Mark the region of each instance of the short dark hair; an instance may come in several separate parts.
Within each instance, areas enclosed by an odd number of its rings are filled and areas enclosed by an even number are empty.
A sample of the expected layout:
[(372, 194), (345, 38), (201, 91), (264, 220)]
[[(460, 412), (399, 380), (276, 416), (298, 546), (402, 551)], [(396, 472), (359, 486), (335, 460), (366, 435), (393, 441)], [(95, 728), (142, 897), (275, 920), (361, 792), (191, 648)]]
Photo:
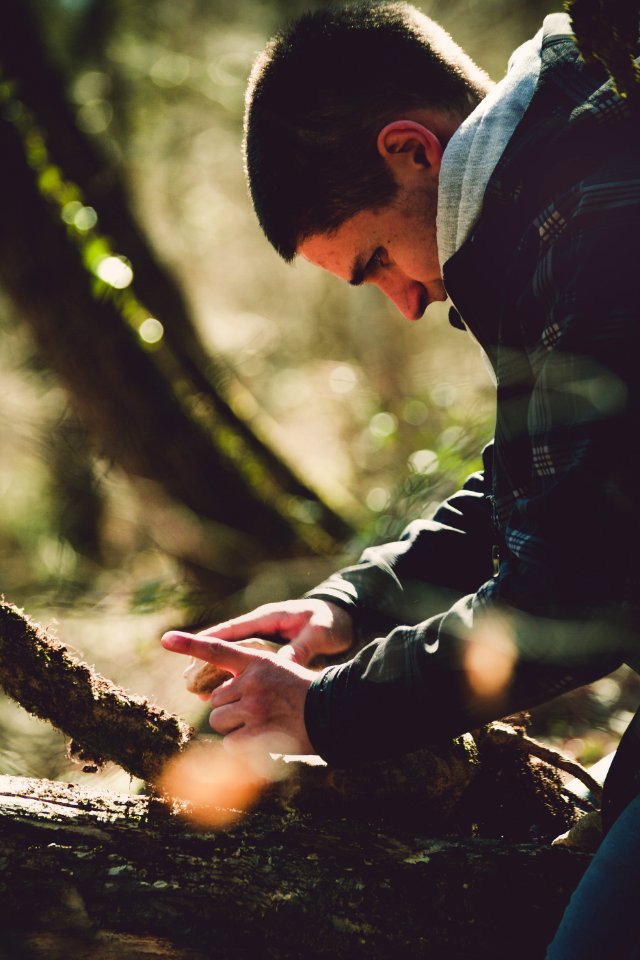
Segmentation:
[(363, 209), (378, 209), (392, 201), (397, 187), (377, 149), (377, 135), (384, 125), (411, 108), (431, 107), (466, 116), (487, 93), (489, 78), (454, 42), (440, 26), (407, 3), (360, 2), (308, 13), (275, 36), (255, 62), (247, 87), (245, 119), (244, 158), (249, 187), (258, 219), (269, 241), (286, 261), (292, 260), (300, 243), (312, 234), (329, 232)]

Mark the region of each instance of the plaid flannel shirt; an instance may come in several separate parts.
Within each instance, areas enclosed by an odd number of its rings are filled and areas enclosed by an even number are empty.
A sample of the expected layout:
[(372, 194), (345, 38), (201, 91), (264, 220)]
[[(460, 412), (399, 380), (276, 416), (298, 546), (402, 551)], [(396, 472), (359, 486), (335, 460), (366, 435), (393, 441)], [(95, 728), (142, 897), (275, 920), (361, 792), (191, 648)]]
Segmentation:
[[(459, 314), (487, 352), (498, 379), (495, 440), (484, 452), (484, 468), (428, 520), (412, 522), (398, 542), (369, 548), (355, 565), (335, 574), (308, 595), (339, 603), (352, 614), (358, 636), (371, 639), (350, 662), (326, 669), (311, 686), (304, 711), (310, 739), (320, 754), (335, 765), (413, 749), (474, 728), (490, 719), (531, 706), (605, 674), (638, 652), (640, 629), (640, 509), (637, 483), (640, 434), (640, 312), (636, 284), (640, 269), (637, 228), (640, 223), (640, 124), (634, 107), (617, 96), (600, 66), (583, 64), (572, 38), (545, 33), (541, 73), (534, 97), (489, 182), (480, 218), (470, 238), (444, 266), (445, 285), (454, 305), (452, 324)], [(489, 691), (476, 683), (477, 652), (493, 677), (509, 665), (500, 687)], [(491, 568), (496, 550), (500, 557), (498, 573)]]

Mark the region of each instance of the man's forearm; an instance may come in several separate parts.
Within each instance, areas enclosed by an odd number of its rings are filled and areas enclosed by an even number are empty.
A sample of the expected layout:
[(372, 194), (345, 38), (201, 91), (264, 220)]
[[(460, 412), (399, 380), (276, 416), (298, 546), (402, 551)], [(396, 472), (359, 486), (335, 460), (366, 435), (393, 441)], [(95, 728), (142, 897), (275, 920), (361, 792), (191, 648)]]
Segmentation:
[[(357, 563), (338, 572), (309, 592), (306, 596), (325, 599), (338, 605), (351, 614), (359, 641), (388, 633), (397, 625), (418, 623), (446, 609), (461, 596), (474, 592), (492, 573), (492, 549), (494, 541), (488, 483), (482, 472), (468, 478), (463, 488), (443, 503), (430, 520), (418, 520), (408, 526), (398, 541), (367, 548)], [(489, 446), (484, 452), (485, 472), (491, 469)]]

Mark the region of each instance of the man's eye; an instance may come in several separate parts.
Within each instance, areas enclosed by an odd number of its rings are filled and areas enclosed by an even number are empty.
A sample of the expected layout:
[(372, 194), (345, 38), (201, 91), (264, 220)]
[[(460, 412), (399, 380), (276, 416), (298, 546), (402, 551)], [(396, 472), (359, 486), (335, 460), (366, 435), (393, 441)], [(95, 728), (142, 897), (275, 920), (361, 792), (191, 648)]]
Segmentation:
[(382, 267), (388, 266), (387, 254), (386, 249), (378, 246), (372, 255), (369, 261), (369, 268), (372, 270)]

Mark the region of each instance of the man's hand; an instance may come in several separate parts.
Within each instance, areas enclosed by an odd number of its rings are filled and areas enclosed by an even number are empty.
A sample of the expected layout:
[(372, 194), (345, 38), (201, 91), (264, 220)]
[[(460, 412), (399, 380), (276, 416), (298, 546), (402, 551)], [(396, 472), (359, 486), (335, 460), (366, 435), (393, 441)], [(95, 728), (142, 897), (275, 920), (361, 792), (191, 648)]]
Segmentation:
[(162, 637), (162, 644), (168, 650), (196, 657), (211, 663), (232, 674), (232, 678), (224, 682), (213, 691), (210, 698), (211, 707), (210, 724), (215, 731), (225, 736), (225, 742), (234, 747), (245, 748), (255, 741), (266, 751), (308, 754), (316, 752), (308, 739), (304, 719), (304, 708), (306, 693), (316, 674), (300, 664), (272, 653), (255, 650), (218, 639), (210, 639), (173, 630)]
[(299, 665), (309, 665), (317, 655), (336, 656), (350, 649), (353, 643), (352, 623), (349, 614), (339, 606), (320, 599), (300, 599), (262, 605), (252, 612), (221, 623), (198, 633), (201, 638), (210, 636), (229, 641), (235, 641), (258, 637), (266, 638), (270, 636), (288, 641), (277, 654)]

